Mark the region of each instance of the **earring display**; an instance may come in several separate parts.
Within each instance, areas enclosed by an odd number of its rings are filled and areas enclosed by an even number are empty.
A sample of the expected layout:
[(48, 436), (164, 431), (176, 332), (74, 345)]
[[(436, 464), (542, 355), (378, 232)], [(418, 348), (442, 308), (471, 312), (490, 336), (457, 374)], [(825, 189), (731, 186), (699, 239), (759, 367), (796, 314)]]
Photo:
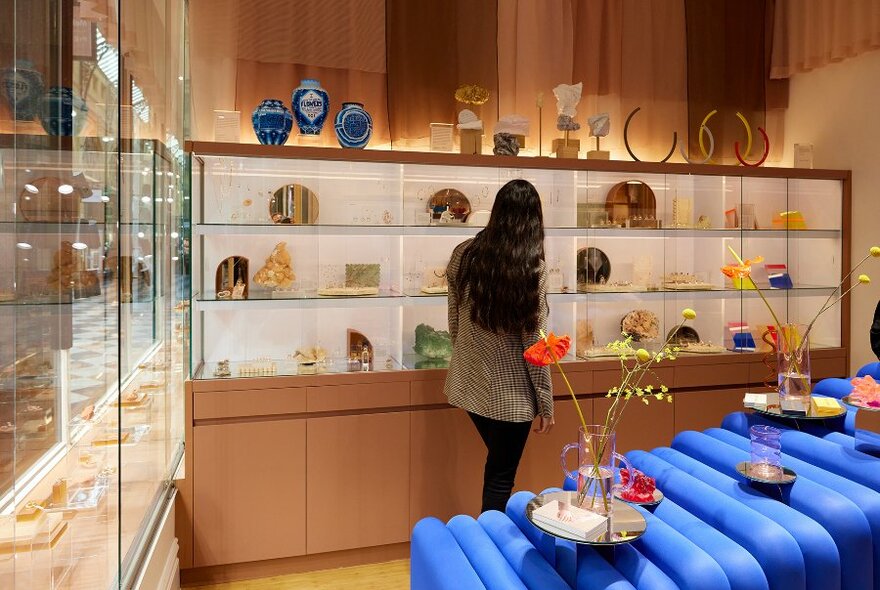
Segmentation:
[(652, 189), (644, 182), (633, 180), (618, 183), (611, 188), (606, 196), (605, 209), (612, 223), (619, 226), (645, 228), (659, 228), (661, 224), (657, 218), (656, 205), (656, 198)]
[(350, 371), (368, 371), (373, 367), (374, 353), (374, 349), (369, 339), (362, 333), (353, 329), (347, 329), (348, 355), (348, 363)]
[(446, 275), (446, 266), (426, 269), (423, 273), (421, 292), (427, 294), (444, 294), (448, 292), (448, 285)]
[(337, 266), (327, 266), (322, 269), (322, 284), (317, 293), (323, 296), (369, 296), (378, 295), (381, 271), (381, 264), (348, 263), (344, 268), (344, 278), (339, 281), (338, 276)]
[(611, 275), (611, 267), (610, 260), (606, 254), (600, 249), (593, 247), (582, 248), (577, 251), (577, 272), (578, 290), (583, 291), (588, 290), (589, 286), (600, 285), (604, 285), (608, 283)]
[(664, 275), (663, 280), (663, 288), (670, 290), (711, 290), (716, 287), (712, 284), (704, 281), (691, 273), (674, 272)]
[(238, 299), (247, 299), (248, 293), (248, 259), (241, 256), (230, 256), (219, 264), (215, 276), (215, 295), (217, 300)]
[(453, 221), (465, 223), (471, 211), (470, 201), (462, 192), (451, 188), (446, 188), (438, 191), (433, 194), (428, 201), (427, 207), (433, 222), (439, 222), (443, 221), (443, 214), (448, 211), (451, 217), (447, 216), (446, 221)]

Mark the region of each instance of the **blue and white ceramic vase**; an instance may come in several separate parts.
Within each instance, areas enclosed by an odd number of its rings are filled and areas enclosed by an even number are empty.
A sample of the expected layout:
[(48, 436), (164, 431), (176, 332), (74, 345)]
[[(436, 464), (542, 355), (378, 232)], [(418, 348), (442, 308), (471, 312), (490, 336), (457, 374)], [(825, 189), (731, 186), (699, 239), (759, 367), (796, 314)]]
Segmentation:
[(18, 60), (15, 67), (5, 69), (3, 73), (3, 85), (4, 95), (13, 111), (15, 120), (20, 121), (31, 121), (35, 118), (44, 89), (42, 75), (32, 68), (32, 63), (25, 60)]
[(316, 136), (320, 134), (329, 111), (329, 96), (317, 80), (311, 79), (301, 80), (301, 84), (292, 94), (292, 109), (301, 134)]
[(373, 125), (371, 117), (363, 107), (362, 103), (345, 102), (335, 119), (335, 130), (338, 141), (343, 148), (362, 148), (367, 145), (371, 137)]
[(281, 100), (271, 99), (264, 99), (252, 113), (252, 122), (254, 131), (260, 143), (264, 145), (283, 145), (288, 139), (293, 123), (293, 116)]
[(60, 136), (78, 135), (86, 124), (88, 112), (88, 108), (84, 100), (73, 92), (72, 88), (55, 86), (50, 88), (42, 98), (40, 102), (40, 122), (44, 129), (49, 135)]

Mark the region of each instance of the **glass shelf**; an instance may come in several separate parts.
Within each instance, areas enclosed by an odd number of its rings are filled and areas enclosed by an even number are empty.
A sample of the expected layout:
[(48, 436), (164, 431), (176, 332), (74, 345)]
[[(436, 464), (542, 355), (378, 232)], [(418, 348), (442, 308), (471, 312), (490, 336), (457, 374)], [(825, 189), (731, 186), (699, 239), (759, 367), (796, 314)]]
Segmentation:
[[(461, 224), (407, 225), (392, 224), (388, 225), (285, 224), (256, 223), (202, 223), (193, 228), (194, 235), (290, 234), (299, 235), (430, 236), (474, 236), (484, 227)], [(744, 230), (733, 228), (714, 228), (706, 229), (682, 228), (567, 227), (545, 226), (545, 235), (552, 237), (625, 237), (652, 238), (681, 237), (730, 237), (747, 236), (777, 238), (788, 238), (795, 234), (813, 238), (838, 238), (841, 230), (825, 229), (785, 230), (775, 229)]]
[(215, 375), (219, 362), (204, 362), (194, 374), (193, 378), (198, 380), (213, 379), (259, 378), (264, 377), (361, 373), (389, 372), (402, 370), (407, 368), (398, 361), (392, 358), (389, 365), (386, 359), (377, 358), (375, 362), (376, 368), (369, 371), (361, 371), (360, 362), (340, 358), (336, 359), (329, 359), (323, 363), (309, 364), (301, 364), (292, 360), (279, 360), (271, 359), (266, 362), (274, 364), (274, 372), (267, 371), (263, 374), (239, 374), (244, 365), (252, 364), (257, 361), (229, 361), (230, 376), (219, 376)]

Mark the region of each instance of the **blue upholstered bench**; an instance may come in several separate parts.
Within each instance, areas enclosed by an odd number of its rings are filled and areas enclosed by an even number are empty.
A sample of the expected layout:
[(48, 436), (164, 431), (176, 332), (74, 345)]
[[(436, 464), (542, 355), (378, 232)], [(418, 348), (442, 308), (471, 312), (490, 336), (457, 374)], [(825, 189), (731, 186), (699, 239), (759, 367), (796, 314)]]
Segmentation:
[[(667, 498), (651, 512), (643, 512), (649, 525), (644, 536), (632, 543), (607, 552), (556, 539), (533, 527), (525, 517), (525, 507), (533, 495), (522, 491), (511, 497), (505, 514), (490, 511), (475, 519), (458, 515), (445, 524), (434, 518), (423, 519), (415, 527), (412, 538), (412, 590), (520, 589), (685, 590), (880, 590), (880, 459), (855, 450), (845, 419), (793, 429), (791, 421), (772, 421), (761, 415), (738, 412), (726, 416), (720, 428), (678, 434), (670, 447), (628, 453), (632, 465), (654, 477)], [(797, 472), (798, 478), (791, 486), (771, 486), (746, 482), (733, 467), (748, 458), (748, 427), (762, 422), (783, 428), (783, 463)]]

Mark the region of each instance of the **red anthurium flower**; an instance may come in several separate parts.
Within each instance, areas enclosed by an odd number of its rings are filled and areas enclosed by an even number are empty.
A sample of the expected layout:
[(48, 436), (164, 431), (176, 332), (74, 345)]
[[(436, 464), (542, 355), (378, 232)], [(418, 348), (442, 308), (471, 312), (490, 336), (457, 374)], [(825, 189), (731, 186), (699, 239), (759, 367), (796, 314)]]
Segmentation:
[(546, 366), (557, 361), (562, 359), (567, 353), (571, 345), (571, 340), (569, 336), (556, 337), (551, 331), (546, 337), (536, 342), (525, 351), (523, 356), (528, 363), (538, 366)]

